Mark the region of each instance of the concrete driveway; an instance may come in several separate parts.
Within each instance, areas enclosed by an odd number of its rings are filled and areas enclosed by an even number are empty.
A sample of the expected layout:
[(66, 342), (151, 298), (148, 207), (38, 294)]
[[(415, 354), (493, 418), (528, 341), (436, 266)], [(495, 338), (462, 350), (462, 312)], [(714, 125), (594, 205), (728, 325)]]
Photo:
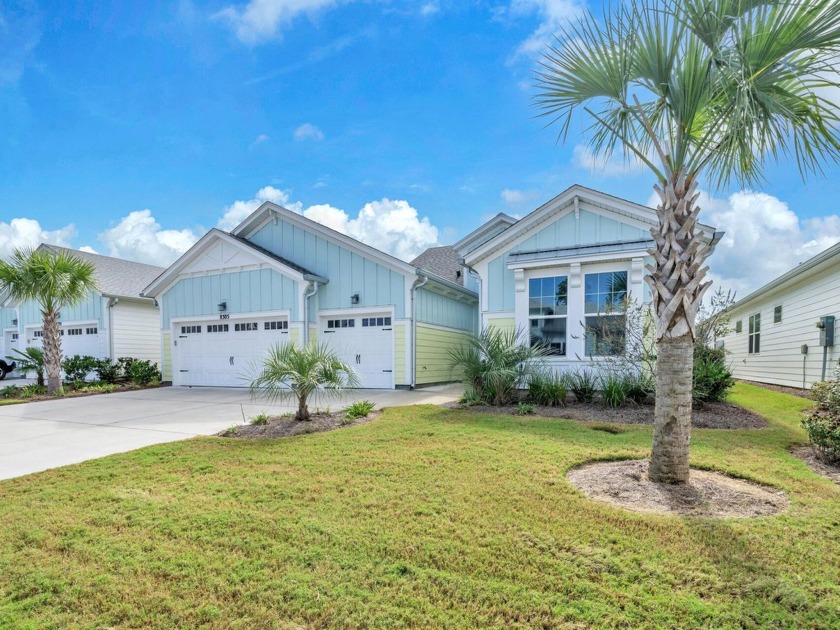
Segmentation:
[[(0, 406), (0, 479), (6, 479), (159, 443), (169, 442), (199, 435), (212, 435), (234, 424), (240, 424), (261, 412), (276, 414), (292, 411), (293, 407), (251, 401), (247, 390), (232, 388), (181, 388), (165, 387), (158, 389)], [(409, 391), (375, 390), (355, 390), (347, 393), (342, 400), (324, 400), (320, 405), (338, 409), (356, 400), (372, 400), (378, 408), (428, 403), (439, 404), (457, 399), (463, 390), (459, 385), (450, 385)], [(318, 406), (318, 400), (310, 408)]]

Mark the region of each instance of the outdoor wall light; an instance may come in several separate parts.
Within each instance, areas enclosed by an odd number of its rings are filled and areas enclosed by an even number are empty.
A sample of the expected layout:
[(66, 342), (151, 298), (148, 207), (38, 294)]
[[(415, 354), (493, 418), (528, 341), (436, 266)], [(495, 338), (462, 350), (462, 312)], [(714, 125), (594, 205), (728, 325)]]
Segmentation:
[(359, 293), (354, 293), (356, 294), (351, 295), (351, 304), (356, 305), (358, 305), (360, 301), (360, 297)]
[(13, 326), (17, 326), (18, 324), (18, 320), (16, 319), (12, 319), (11, 321), (11, 325)]
[(227, 305), (226, 301), (225, 301), (218, 303), (218, 308), (219, 312), (225, 312), (227, 309)]

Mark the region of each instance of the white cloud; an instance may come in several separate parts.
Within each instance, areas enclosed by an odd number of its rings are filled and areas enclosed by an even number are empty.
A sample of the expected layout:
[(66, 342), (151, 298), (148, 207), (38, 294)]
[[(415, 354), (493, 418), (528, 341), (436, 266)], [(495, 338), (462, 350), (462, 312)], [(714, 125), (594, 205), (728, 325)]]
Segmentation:
[(534, 57), (545, 52), (547, 44), (552, 43), (555, 35), (560, 31), (560, 27), (569, 20), (579, 15), (583, 7), (583, 3), (579, 0), (511, 0), (508, 12), (512, 18), (537, 14), (541, 22), (535, 31), (517, 48), (516, 56)]
[(224, 231), (230, 231), (238, 225), (261, 205), (266, 201), (270, 201), (279, 205), (298, 211), (300, 210), (300, 204), (290, 204), (289, 197), (289, 192), (275, 188), (271, 186), (266, 186), (258, 191), (254, 199), (248, 200), (237, 200), (225, 208), (222, 216), (217, 223), (217, 227)]
[(249, 146), (249, 149), (253, 149), (256, 147), (269, 141), (270, 137), (265, 133), (261, 133), (253, 140)]
[(41, 20), (37, 6), (32, 3), (25, 3), (20, 6), (13, 6), (6, 8), (0, 4), (0, 86), (17, 83), (27, 66), (31, 64), (32, 55), (41, 38)]
[(192, 229), (172, 230), (164, 230), (152, 215), (151, 211), (147, 209), (140, 211), (133, 211), (119, 221), (116, 225), (100, 234), (99, 238), (107, 247), (109, 255), (135, 261), (162, 266), (167, 266), (185, 252), (198, 240), (199, 236)]
[[(831, 246), (840, 241), (840, 216), (834, 215), (802, 220), (781, 200), (765, 193), (743, 191), (732, 194), (727, 200), (714, 198), (704, 193), (698, 201), (702, 209), (700, 221), (726, 233), (708, 262), (712, 278), (718, 286), (726, 290), (732, 289), (741, 298)], [(656, 205), (658, 199), (654, 195), (648, 205)]]
[(324, 139), (324, 135), (321, 129), (310, 123), (304, 123), (294, 130), (293, 136), (294, 140), (300, 142), (307, 140), (321, 141)]
[(78, 247), (79, 251), (80, 251), (92, 254), (98, 254), (98, 253), (93, 247), (86, 245), (79, 248)]
[(504, 188), (501, 193), (502, 200), (507, 205), (509, 209), (518, 210), (532, 209), (533, 202), (537, 199), (539, 192), (532, 190), (521, 190)]
[(42, 243), (47, 243), (70, 248), (70, 242), (77, 232), (73, 223), (53, 231), (45, 230), (37, 220), (26, 218), (13, 218), (8, 223), (0, 222), (0, 258), (6, 258), (16, 249), (33, 249)]
[(248, 45), (255, 45), (281, 36), (283, 30), (289, 27), (295, 18), (303, 14), (313, 14), (321, 10), (332, 8), (338, 4), (340, 0), (250, 0), (243, 8), (229, 6), (216, 13), (213, 17), (229, 25), (240, 41)]
[(606, 177), (618, 177), (642, 173), (647, 168), (645, 164), (635, 156), (628, 160), (621, 153), (610, 155), (609, 160), (597, 155), (589, 147), (582, 145), (575, 145), (573, 152), (572, 162), (577, 166), (586, 170), (592, 175)]
[(420, 14), (424, 16), (434, 15), (440, 11), (440, 4), (436, 1), (431, 1), (423, 4), (420, 9)]

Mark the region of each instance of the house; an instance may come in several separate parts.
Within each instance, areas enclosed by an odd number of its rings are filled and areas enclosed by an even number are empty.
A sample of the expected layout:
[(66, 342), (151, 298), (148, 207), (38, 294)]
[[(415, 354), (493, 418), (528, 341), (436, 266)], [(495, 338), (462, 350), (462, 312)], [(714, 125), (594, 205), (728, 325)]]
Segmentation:
[[(159, 267), (86, 252), (42, 244), (38, 250), (68, 251), (77, 257), (93, 264), (98, 290), (90, 292), (80, 304), (63, 308), (60, 313), (62, 352), (64, 356), (83, 355), (114, 359), (127, 356), (159, 362), (160, 358), (159, 314), (154, 300), (139, 295), (143, 288), (165, 269)], [(14, 359), (14, 350), (41, 346), (43, 332), (40, 305), (31, 299), (17, 304), (7, 298), (0, 302), (0, 326), (3, 334), (0, 355)]]
[[(557, 369), (571, 369), (620, 350), (615, 340), (625, 337), (626, 321), (621, 309), (627, 294), (642, 303), (650, 302), (649, 289), (643, 279), (649, 259), (646, 250), (653, 245), (650, 229), (659, 223), (654, 209), (581, 186), (576, 184), (518, 221), (501, 214), (454, 245), (462, 257), (463, 265), (476, 284), (480, 297), (480, 325), (525, 331), (531, 344), (545, 344), (553, 352), (549, 362)], [(700, 229), (708, 240), (716, 238), (712, 227), (701, 225)]]
[(736, 378), (759, 382), (809, 389), (814, 382), (831, 377), (840, 357), (840, 346), (835, 345), (840, 317), (840, 242), (734, 303), (727, 311), (730, 318), (731, 332), (722, 339), (723, 346), (728, 351), (732, 372)]
[(176, 386), (247, 386), (255, 372), (258, 360), (274, 344), (315, 340), (327, 344), (357, 371), (363, 388), (403, 388), (452, 380), (447, 364), (448, 347), (463, 342), (477, 329), (478, 295), (453, 277), (442, 277), (435, 272), (405, 262), (271, 202), (265, 202), (230, 233), (213, 228), (142, 292), (160, 304), (159, 335), (164, 378)]

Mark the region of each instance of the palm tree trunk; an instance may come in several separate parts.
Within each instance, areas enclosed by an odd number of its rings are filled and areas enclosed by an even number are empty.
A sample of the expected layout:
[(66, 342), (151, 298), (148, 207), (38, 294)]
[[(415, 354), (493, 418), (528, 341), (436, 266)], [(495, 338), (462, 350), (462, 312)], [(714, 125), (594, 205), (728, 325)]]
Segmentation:
[(300, 395), (299, 398), (299, 406), (298, 411), (295, 418), (299, 421), (308, 421), (311, 419), (307, 404), (307, 396)]
[(693, 365), (693, 346), (695, 338), (695, 318), (703, 297), (711, 282), (702, 282), (709, 268), (701, 266), (712, 249), (695, 230), (700, 209), (697, 204), (696, 182), (689, 180), (684, 173), (676, 173), (664, 186), (655, 188), (660, 198), (658, 209), (659, 227), (651, 230), (656, 246), (648, 252), (654, 259), (654, 266), (648, 265), (649, 275), (645, 278), (652, 290), (652, 299), (655, 317), (655, 336), (657, 352), (654, 434), (649, 473), (651, 481), (670, 483), (687, 483), (689, 479), (689, 447), (690, 437)]
[(60, 391), (62, 386), (60, 373), (61, 367), (61, 347), (60, 330), (58, 320), (57, 313), (53, 311), (46, 311), (42, 313), (43, 317), (43, 344), (45, 369), (47, 374), (47, 393), (52, 394)]

